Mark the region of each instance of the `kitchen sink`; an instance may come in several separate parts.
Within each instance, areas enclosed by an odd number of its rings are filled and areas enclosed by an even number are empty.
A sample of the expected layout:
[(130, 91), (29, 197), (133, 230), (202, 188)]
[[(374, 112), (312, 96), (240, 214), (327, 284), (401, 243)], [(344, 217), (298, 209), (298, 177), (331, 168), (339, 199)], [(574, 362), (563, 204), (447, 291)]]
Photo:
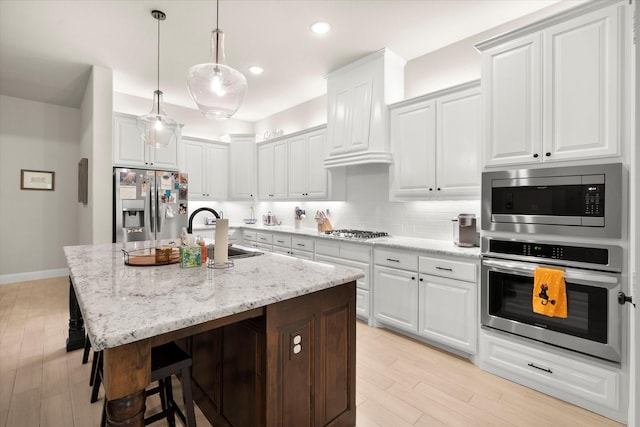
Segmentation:
[[(235, 259), (244, 258), (262, 255), (263, 252), (255, 250), (247, 250), (237, 247), (232, 246), (230, 245), (228, 249), (228, 259)], [(214, 246), (214, 254), (215, 252), (215, 244)]]

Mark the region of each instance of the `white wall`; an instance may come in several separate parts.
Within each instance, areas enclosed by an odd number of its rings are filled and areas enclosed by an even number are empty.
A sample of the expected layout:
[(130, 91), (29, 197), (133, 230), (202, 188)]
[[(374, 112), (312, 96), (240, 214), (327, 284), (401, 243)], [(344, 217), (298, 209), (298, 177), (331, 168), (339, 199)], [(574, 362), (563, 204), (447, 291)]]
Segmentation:
[[(64, 245), (75, 244), (78, 238), (77, 185), (77, 166), (80, 156), (80, 110), (5, 96), (0, 96), (0, 232), (0, 283), (19, 281), (24, 273), (37, 272), (37, 278), (57, 276), (65, 273), (66, 263), (62, 249)], [(55, 191), (20, 190), (20, 169), (55, 171)]]
[(90, 191), (92, 195), (92, 237), (91, 244), (112, 242), (112, 200), (111, 196), (112, 190), (111, 180), (104, 178), (112, 175), (112, 142), (113, 83), (112, 70), (103, 67), (93, 66), (92, 71), (91, 85), (87, 87), (86, 92), (92, 92), (93, 96), (92, 103), (92, 138), (93, 168), (90, 167)]

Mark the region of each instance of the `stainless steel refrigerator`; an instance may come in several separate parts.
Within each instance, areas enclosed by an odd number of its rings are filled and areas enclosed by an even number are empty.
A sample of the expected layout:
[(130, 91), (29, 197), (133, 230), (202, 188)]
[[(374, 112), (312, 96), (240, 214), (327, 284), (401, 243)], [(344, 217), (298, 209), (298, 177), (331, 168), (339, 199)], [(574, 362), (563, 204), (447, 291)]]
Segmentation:
[(182, 227), (187, 227), (188, 217), (187, 201), (188, 197), (188, 179), (187, 174), (179, 172), (122, 168), (114, 168), (113, 179), (113, 242), (120, 242), (153, 240), (179, 238)]

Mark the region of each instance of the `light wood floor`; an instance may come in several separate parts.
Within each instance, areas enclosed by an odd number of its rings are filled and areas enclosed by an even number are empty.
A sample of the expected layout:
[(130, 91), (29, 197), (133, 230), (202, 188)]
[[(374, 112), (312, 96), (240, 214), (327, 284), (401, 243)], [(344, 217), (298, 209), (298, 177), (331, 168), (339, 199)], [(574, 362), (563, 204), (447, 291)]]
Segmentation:
[[(484, 372), (466, 360), (389, 332), (357, 323), (357, 380), (356, 391), (358, 427), (377, 426), (394, 427), (415, 426), (622, 426), (617, 423), (585, 410)], [(88, 385), (91, 364), (81, 365), (82, 350), (66, 353), (65, 346), (68, 323), (68, 281), (63, 278), (0, 285), (0, 427), (45, 426), (90, 427), (99, 425), (102, 402), (89, 403), (90, 389)], [(202, 414), (197, 411), (198, 427), (210, 426)]]

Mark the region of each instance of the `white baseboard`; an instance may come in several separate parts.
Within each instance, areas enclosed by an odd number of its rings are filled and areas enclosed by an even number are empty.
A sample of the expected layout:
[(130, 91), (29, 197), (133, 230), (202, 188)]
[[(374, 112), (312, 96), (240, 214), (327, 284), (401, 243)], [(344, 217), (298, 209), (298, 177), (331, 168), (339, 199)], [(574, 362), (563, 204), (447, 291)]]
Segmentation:
[(0, 285), (18, 282), (37, 280), (59, 277), (68, 276), (69, 272), (68, 268), (63, 268), (61, 269), (47, 270), (3, 275), (0, 275)]

